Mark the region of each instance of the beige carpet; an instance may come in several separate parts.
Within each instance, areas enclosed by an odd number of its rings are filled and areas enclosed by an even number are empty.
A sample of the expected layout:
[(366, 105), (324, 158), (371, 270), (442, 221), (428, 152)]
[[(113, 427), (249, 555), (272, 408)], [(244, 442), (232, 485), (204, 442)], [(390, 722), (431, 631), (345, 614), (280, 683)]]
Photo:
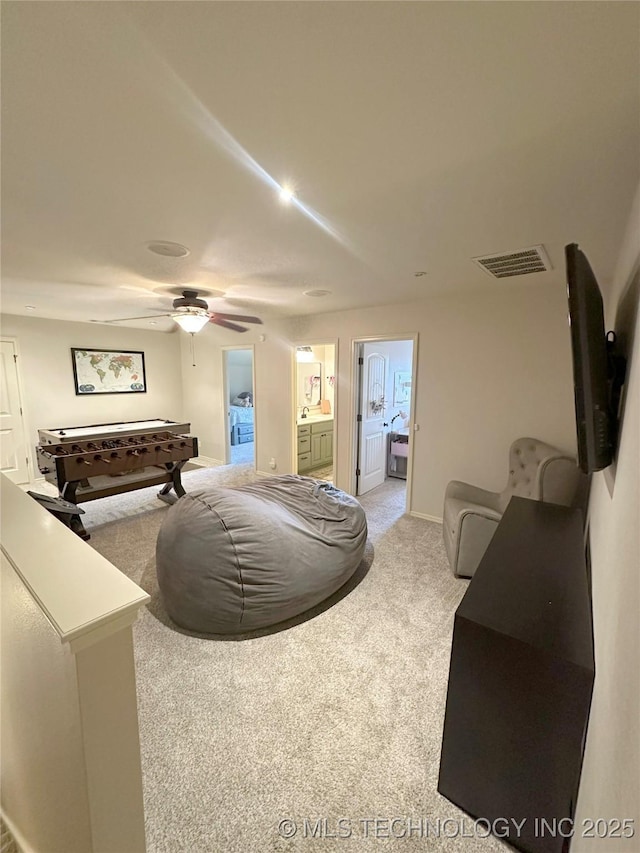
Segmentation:
[(230, 450), (230, 463), (235, 465), (240, 464), (254, 463), (255, 451), (255, 444), (253, 441), (235, 445), (231, 445)]
[[(473, 821), (436, 792), (453, 614), (467, 583), (453, 578), (446, 562), (439, 525), (403, 515), (405, 481), (391, 480), (361, 499), (368, 517), (370, 540), (367, 564), (358, 584), (326, 610), (285, 630), (238, 641), (198, 638), (173, 629), (155, 593), (154, 550), (157, 531), (169, 508), (158, 501), (153, 488), (86, 504), (85, 525), (92, 535), (91, 544), (155, 596), (134, 628), (148, 850), (154, 853), (266, 853), (270, 851), (387, 851), (394, 850), (504, 851), (500, 841), (474, 834)], [(248, 465), (187, 472), (183, 482), (189, 492), (213, 483), (230, 484), (254, 478)]]

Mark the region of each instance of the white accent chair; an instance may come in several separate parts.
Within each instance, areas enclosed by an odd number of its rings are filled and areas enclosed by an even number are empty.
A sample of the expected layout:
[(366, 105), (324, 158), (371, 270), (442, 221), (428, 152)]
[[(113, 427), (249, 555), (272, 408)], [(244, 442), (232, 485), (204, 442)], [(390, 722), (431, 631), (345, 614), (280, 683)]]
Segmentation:
[(525, 437), (514, 441), (509, 451), (509, 477), (507, 485), (502, 492), (494, 493), (460, 481), (451, 481), (446, 488), (443, 517), (443, 533), (445, 548), (453, 573), (458, 577), (472, 577), (512, 496), (517, 496), (569, 506), (574, 505), (584, 485), (584, 478), (574, 458), (539, 440)]

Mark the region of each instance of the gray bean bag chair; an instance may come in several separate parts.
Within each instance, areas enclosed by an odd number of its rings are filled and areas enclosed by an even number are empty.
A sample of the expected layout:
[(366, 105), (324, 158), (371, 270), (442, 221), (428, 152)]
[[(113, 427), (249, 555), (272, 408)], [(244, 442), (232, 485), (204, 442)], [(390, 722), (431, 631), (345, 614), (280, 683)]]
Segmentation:
[(245, 632), (272, 625), (297, 615), (319, 603), (341, 587), (355, 571), (363, 557), (367, 535), (366, 517), (358, 501), (330, 484), (301, 476), (288, 475), (268, 478), (234, 488), (215, 488), (184, 496), (169, 509), (158, 536), (156, 554), (158, 583), (169, 615), (179, 625), (195, 632), (228, 634)]

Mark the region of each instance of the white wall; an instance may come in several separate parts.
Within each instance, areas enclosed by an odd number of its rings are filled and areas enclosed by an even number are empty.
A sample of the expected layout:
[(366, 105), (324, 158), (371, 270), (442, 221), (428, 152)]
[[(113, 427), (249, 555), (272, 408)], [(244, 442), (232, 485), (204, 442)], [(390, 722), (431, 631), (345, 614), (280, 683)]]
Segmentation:
[(229, 394), (229, 402), (231, 403), (236, 396), (245, 391), (253, 393), (253, 354), (251, 349), (247, 350), (230, 350), (227, 354), (227, 374)]
[[(2, 650), (3, 658), (2, 677), (3, 715), (2, 736), (8, 738), (9, 726), (14, 722), (12, 738), (2, 744), (3, 760), (3, 808), (15, 827), (36, 851), (45, 851), (52, 837), (60, 848), (73, 853), (84, 853), (92, 848), (88, 797), (80, 732), (81, 724), (74, 656), (66, 649), (2, 553)], [(21, 790), (17, 782), (21, 778), (29, 781), (29, 797)], [(25, 660), (25, 635), (29, 637)]]
[[(3, 314), (1, 321), (1, 335), (17, 338), (20, 355), (20, 369), (34, 474), (39, 477), (33, 449), (38, 442), (37, 429), (160, 418), (178, 420), (182, 418), (182, 395), (179, 333), (172, 334), (86, 323), (57, 321)], [(70, 347), (86, 347), (145, 351), (147, 392), (142, 394), (114, 394), (76, 397)]]
[[(410, 397), (408, 402), (400, 404), (394, 404), (394, 381), (396, 372), (412, 373), (412, 363), (413, 341), (386, 341), (375, 344), (375, 349), (387, 357), (388, 370), (384, 393), (386, 403), (384, 417), (386, 422), (390, 423), (392, 418), (401, 411), (409, 415), (410, 411)], [(404, 419), (398, 418), (394, 423), (393, 429), (398, 429), (404, 427)]]
[[(575, 443), (570, 348), (565, 287), (533, 284), (501, 285), (483, 293), (437, 296), (409, 304), (306, 317), (291, 321), (270, 321), (241, 335), (210, 324), (195, 337), (197, 367), (192, 366), (189, 336), (11, 316), (3, 317), (2, 333), (18, 337), (32, 445), (37, 444), (37, 428), (161, 417), (190, 420), (202, 454), (217, 460), (225, 459), (225, 411), (222, 377), (222, 347), (255, 344), (257, 470), (271, 471), (269, 460), (275, 459), (277, 473), (290, 473), (293, 459), (293, 342), (339, 339), (337, 482), (343, 488), (350, 489), (352, 462), (350, 455), (351, 433), (352, 339), (363, 336), (419, 334), (416, 411), (413, 415), (421, 430), (415, 435), (414, 476), (410, 506), (413, 511), (440, 518), (444, 490), (449, 479), (463, 479), (494, 490), (504, 487), (508, 445), (517, 436), (532, 435), (575, 453)], [(75, 397), (69, 348), (76, 345), (145, 350), (148, 394)]]
[(576, 820), (580, 828), (584, 819), (614, 818), (635, 820), (635, 837), (625, 840), (576, 838), (571, 850), (636, 851), (640, 848), (640, 487), (640, 317), (638, 302), (640, 283), (640, 190), (639, 186), (613, 284), (606, 296), (607, 329), (615, 329), (628, 358), (625, 402), (616, 463), (610, 468), (593, 476), (590, 503), (590, 538), (592, 573), (596, 678)]
[(336, 368), (335, 363), (336, 359), (335, 346), (331, 344), (324, 347), (323, 374), (323, 398), (329, 402), (330, 411), (333, 415), (335, 412), (335, 384), (329, 382), (330, 377), (335, 377)]
[[(271, 320), (258, 330), (252, 329), (241, 335), (209, 323), (195, 338), (195, 368), (192, 363), (189, 338), (186, 334), (180, 336), (182, 347), (182, 375), (184, 399), (183, 417), (191, 422), (193, 434), (198, 435), (200, 454), (221, 462), (225, 457), (225, 422), (227, 406), (223, 393), (223, 347), (255, 344), (254, 356), (255, 385), (254, 389), (256, 458), (256, 466), (259, 471), (273, 473), (291, 473), (293, 424), (292, 408), (293, 362), (293, 347), (283, 334), (281, 324)], [(271, 469), (269, 463), (271, 458), (276, 459), (276, 469)]]
[[(338, 340), (337, 430), (337, 486), (349, 490), (351, 473), (353, 338), (392, 335), (400, 339), (419, 333), (415, 421), (421, 426), (414, 436), (414, 472), (410, 510), (433, 517), (441, 517), (444, 491), (450, 479), (464, 479), (490, 489), (503, 489), (507, 478), (507, 451), (514, 438), (531, 435), (575, 454), (575, 430), (572, 371), (565, 286), (533, 283), (502, 284), (476, 294), (443, 295), (394, 307), (393, 312), (386, 306), (274, 322), (243, 334), (241, 344), (255, 343), (256, 458), (258, 471), (270, 472), (269, 459), (276, 459), (276, 473), (293, 472), (293, 428), (292, 393), (294, 372), (293, 343)], [(222, 346), (238, 345), (238, 334), (210, 325), (196, 336), (196, 367), (192, 367), (187, 335), (181, 337), (185, 419), (190, 420), (204, 456), (224, 460), (225, 405), (222, 389)]]
[(353, 338), (368, 336), (390, 336), (404, 338), (416, 332), (419, 336), (416, 399), (416, 410), (412, 415), (420, 430), (414, 436), (414, 474), (409, 504), (412, 511), (441, 518), (444, 492), (449, 479), (463, 479), (489, 489), (503, 489), (507, 478), (507, 454), (510, 443), (519, 436), (533, 436), (576, 454), (571, 357), (565, 286), (532, 283), (508, 283), (481, 292), (435, 296), (419, 302), (336, 313), (298, 318), (289, 324), (291, 338), (298, 341), (339, 337), (338, 420), (341, 440), (337, 444), (337, 485), (348, 490), (353, 462), (350, 457)]

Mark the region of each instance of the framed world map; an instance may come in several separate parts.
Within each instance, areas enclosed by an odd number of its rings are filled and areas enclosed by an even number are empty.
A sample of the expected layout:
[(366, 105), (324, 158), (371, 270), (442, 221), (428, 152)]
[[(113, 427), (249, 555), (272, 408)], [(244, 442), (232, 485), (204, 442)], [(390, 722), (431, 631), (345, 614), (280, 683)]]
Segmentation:
[(146, 382), (144, 356), (144, 352), (77, 348), (71, 348), (76, 395), (87, 395), (121, 393), (146, 393)]

